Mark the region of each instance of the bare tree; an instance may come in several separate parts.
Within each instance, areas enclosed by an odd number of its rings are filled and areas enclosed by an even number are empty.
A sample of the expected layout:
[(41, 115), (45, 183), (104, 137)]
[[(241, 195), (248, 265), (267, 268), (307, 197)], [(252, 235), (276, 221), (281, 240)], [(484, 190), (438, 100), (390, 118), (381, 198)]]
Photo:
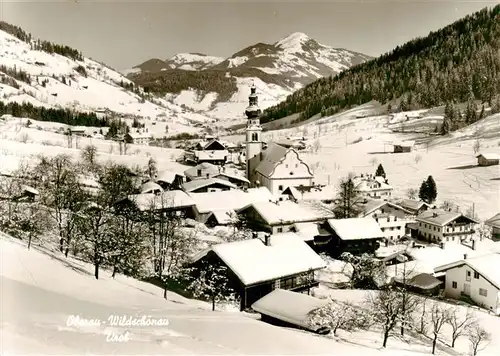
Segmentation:
[(372, 157), (369, 162), (372, 166), (375, 166), (378, 162), (377, 158), (376, 157)]
[(83, 149), (81, 153), (81, 157), (84, 168), (93, 173), (97, 173), (96, 171), (99, 166), (97, 161), (98, 155), (97, 148), (93, 145), (88, 145), (83, 148)]
[(422, 159), (421, 155), (417, 154), (414, 158), (415, 164), (418, 164)]
[(407, 194), (406, 194), (409, 199), (416, 199), (418, 195), (418, 191), (414, 188), (410, 188), (407, 190)]
[(315, 139), (313, 143), (312, 149), (314, 153), (318, 153), (321, 147), (321, 144), (319, 139)]
[(477, 323), (473, 323), (469, 328), (468, 333), (468, 337), (470, 345), (470, 349), (472, 356), (476, 356), (479, 351), (483, 350), (486, 345), (491, 339), (491, 335), (482, 327)]
[(473, 150), (474, 154), (476, 154), (480, 151), (481, 147), (481, 144), (479, 139), (476, 139), (475, 143), (474, 141)]
[(157, 164), (156, 160), (155, 159), (151, 157), (148, 162), (146, 169), (146, 174), (151, 178), (149, 179), (154, 179), (157, 173), (158, 173)]
[(50, 219), (46, 210), (37, 202), (32, 202), (23, 204), (23, 210), (22, 217), (18, 223), (20, 228), (24, 233), (28, 239), (28, 243), (27, 248), (30, 249), (33, 239), (35, 239), (45, 232), (50, 230), (51, 226)]
[(383, 347), (387, 347), (387, 342), (391, 334), (399, 322), (403, 308), (401, 295), (398, 291), (390, 289), (385, 289), (377, 292), (375, 296), (372, 294), (369, 298), (368, 303), (373, 314), (375, 323), (381, 326), (383, 334)]
[(328, 326), (335, 336), (339, 328), (346, 331), (352, 331), (358, 329), (367, 329), (369, 326), (369, 319), (367, 313), (362, 309), (350, 303), (344, 303), (336, 301), (332, 299), (328, 304), (321, 308), (313, 310), (308, 316), (307, 323), (312, 326)]
[(426, 317), (427, 311), (427, 305), (428, 299), (429, 298), (425, 297), (421, 300), (420, 306), (421, 308), (420, 317), (418, 320), (418, 324), (416, 325), (417, 329), (417, 332), (423, 335), (426, 335), (428, 330), (428, 321)]
[(452, 341), (451, 345), (454, 349), (456, 340), (461, 336), (465, 334), (468, 330), (476, 321), (476, 320), (472, 312), (468, 309), (466, 314), (462, 317), (460, 316), (461, 312), (460, 308), (456, 307), (450, 311), (449, 316), (447, 323), (452, 327), (452, 333), (451, 337)]
[(438, 338), (441, 332), (444, 325), (449, 322), (450, 316), (450, 310), (442, 305), (438, 302), (434, 302), (431, 309), (431, 324), (433, 336), (432, 343), (432, 354), (435, 354), (436, 347)]
[(450, 201), (446, 200), (441, 204), (440, 208), (447, 211), (452, 211), (454, 207), (454, 203)]

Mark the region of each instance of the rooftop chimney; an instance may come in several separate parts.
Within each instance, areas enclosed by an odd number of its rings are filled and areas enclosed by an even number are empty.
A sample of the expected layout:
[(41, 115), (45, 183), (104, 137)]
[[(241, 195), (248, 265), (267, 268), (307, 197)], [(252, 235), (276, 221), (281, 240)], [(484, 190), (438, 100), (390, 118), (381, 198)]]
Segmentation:
[(208, 172), (206, 175), (207, 180), (208, 179), (210, 178), (210, 174)]
[(254, 238), (254, 239), (258, 237), (258, 233), (256, 232), (252, 232), (252, 238)]
[(472, 242), (472, 250), (476, 250), (476, 240), (473, 239)]
[(271, 244), (271, 235), (269, 234), (265, 234), (265, 244), (266, 246), (270, 246)]
[(468, 259), (467, 258), (467, 254), (464, 254), (464, 260)]
[(444, 245), (445, 247), (444, 242), (440, 242), (440, 248), (443, 249), (444, 249)]
[(436, 212), (433, 212), (433, 216), (435, 219), (438, 215)]
[(202, 170), (200, 169), (197, 170), (197, 175), (200, 177), (202, 174)]

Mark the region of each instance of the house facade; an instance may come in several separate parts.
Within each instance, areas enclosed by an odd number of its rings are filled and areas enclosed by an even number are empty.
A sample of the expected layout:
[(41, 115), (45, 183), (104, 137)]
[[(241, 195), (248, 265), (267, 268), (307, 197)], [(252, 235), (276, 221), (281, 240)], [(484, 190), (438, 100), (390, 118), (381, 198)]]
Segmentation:
[(490, 226), (492, 229), (492, 233), (491, 238), (495, 241), (500, 241), (500, 213), (497, 214), (491, 218), (485, 221), (485, 225)]
[(358, 176), (353, 178), (354, 187), (356, 192), (362, 197), (372, 198), (379, 199), (388, 199), (391, 197), (393, 189), (388, 183), (388, 180), (385, 178), (380, 176), (376, 176), (369, 174)]
[(421, 214), (416, 217), (416, 221), (418, 225), (417, 232), (419, 238), (434, 243), (457, 242), (459, 243), (472, 237), (475, 232), (474, 227), (478, 222), (460, 213), (452, 212), (436, 209), (432, 209)]
[(151, 140), (151, 135), (148, 133), (144, 132), (140, 133), (139, 132), (135, 133), (131, 132), (127, 134), (126, 133), (125, 138), (126, 142), (133, 144), (144, 145), (149, 145), (149, 144)]
[(484, 166), (499, 165), (500, 159), (500, 154), (494, 153), (482, 153), (477, 156), (476, 156), (478, 163), (479, 166)]
[(393, 153), (404, 153), (413, 151), (414, 143), (413, 141), (406, 141), (404, 142), (397, 143), (393, 145), (394, 149)]
[(445, 295), (451, 298), (459, 299), (463, 296), (468, 297), (474, 302), (497, 315), (500, 315), (500, 275), (498, 272), (498, 266), (500, 266), (500, 253), (485, 255), (470, 258), (466, 257), (462, 260), (435, 268), (435, 273), (445, 272)]

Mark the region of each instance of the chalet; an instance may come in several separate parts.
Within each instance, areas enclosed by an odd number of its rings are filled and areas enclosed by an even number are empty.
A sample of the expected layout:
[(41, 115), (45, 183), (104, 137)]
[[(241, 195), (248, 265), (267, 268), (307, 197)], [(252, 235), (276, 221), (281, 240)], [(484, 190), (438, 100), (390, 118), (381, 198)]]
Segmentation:
[(185, 177), (188, 182), (193, 180), (200, 179), (205, 179), (210, 178), (220, 173), (221, 171), (219, 167), (210, 163), (201, 163), (194, 167), (187, 169), (184, 173)]
[(237, 222), (237, 216), (235, 212), (231, 210), (216, 210), (209, 214), (209, 215), (205, 223), (205, 225), (210, 226), (208, 227), (223, 226), (227, 226)]
[(463, 296), (467, 297), (477, 304), (491, 311), (497, 315), (500, 315), (500, 273), (497, 272), (500, 265), (500, 254), (495, 253), (468, 258), (465, 254), (464, 259), (437, 267), (433, 270), (437, 273), (445, 272), (445, 295), (455, 299), (459, 299)]
[(295, 231), (295, 225), (298, 223), (317, 223), (324, 222), (334, 217), (332, 213), (327, 209), (323, 208), (318, 205), (304, 203), (298, 203), (291, 201), (278, 201), (274, 202), (266, 201), (261, 202), (255, 202), (248, 205), (237, 211), (238, 214), (245, 216), (253, 230), (265, 231), (273, 234), (291, 231)]
[(258, 300), (276, 289), (284, 289), (297, 292), (306, 291), (319, 285), (314, 272), (327, 267), (322, 258), (318, 255), (299, 237), (293, 233), (285, 233), (274, 235), (266, 235), (263, 239), (257, 238), (227, 243), (217, 244), (193, 257), (192, 263), (195, 268), (203, 261), (213, 264), (221, 263), (227, 267), (229, 271), (228, 276), (241, 301), (240, 309), (245, 310)]
[(70, 128), (71, 135), (80, 136), (85, 136), (86, 134), (87, 128), (82, 126), (75, 126)]
[[(112, 115), (112, 111), (110, 109), (106, 108), (100, 108), (96, 110), (95, 113), (98, 118), (104, 118), (108, 116)], [(83, 86), (84, 89), (86, 89), (89, 87), (87, 86)]]
[(126, 200), (127, 201), (135, 205), (139, 212), (145, 212), (151, 209), (157, 212), (175, 213), (177, 215), (181, 215), (187, 218), (193, 217), (193, 210), (195, 203), (193, 199), (186, 193), (180, 190), (172, 190), (170, 191), (165, 191), (159, 194), (148, 193), (142, 194), (129, 195)]
[(499, 165), (500, 159), (500, 154), (494, 153), (482, 153), (477, 156), (476, 157), (478, 161), (478, 165), (480, 166), (484, 166)]
[(215, 151), (219, 150), (221, 151), (226, 150), (226, 146), (221, 141), (214, 139), (207, 142), (198, 142), (195, 147), (195, 150), (200, 151)]
[(365, 199), (360, 205), (361, 212), (358, 217), (372, 217), (378, 224), (384, 234), (386, 241), (397, 241), (408, 233), (410, 232), (406, 230), (406, 224), (415, 221), (411, 218), (412, 214), (411, 212), (389, 201), (383, 201), (376, 199)]
[(248, 188), (250, 184), (250, 182), (244, 177), (235, 173), (232, 173), (224, 168), (223, 168), (220, 173), (217, 174), (213, 176), (213, 178), (217, 178), (219, 179), (226, 180), (240, 188)]
[(330, 332), (329, 328), (326, 328), (322, 325), (308, 325), (308, 318), (311, 312), (317, 309), (324, 307), (329, 300), (316, 298), (303, 293), (299, 293), (284, 289), (276, 289), (271, 292), (252, 304), (251, 308), (255, 311), (261, 314), (261, 321), (269, 323), (273, 325), (285, 327), (291, 327), (322, 334), (326, 334)]
[(411, 199), (405, 199), (398, 203), (399, 207), (400, 206), (406, 210), (411, 212), (411, 214), (415, 216), (419, 215), (430, 208), (430, 205), (422, 201), (419, 201)]
[(484, 224), (491, 227), (492, 229), (492, 234), (491, 236), (492, 240), (496, 241), (500, 241), (500, 213), (497, 214), (491, 218), (485, 221)]
[(353, 254), (374, 253), (380, 246), (379, 241), (384, 238), (384, 234), (381, 230), (377, 222), (372, 218), (351, 218), (347, 219), (338, 219), (340, 220), (329, 219), (324, 227), (330, 231), (329, 241), (322, 247), (333, 256), (337, 257), (345, 252), (349, 252)]
[(152, 138), (150, 134), (146, 132), (138, 133), (129, 132), (129, 133), (125, 135), (125, 138), (126, 142), (133, 144), (142, 145), (149, 145), (151, 138)]
[(180, 187), (184, 182), (184, 176), (182, 173), (178, 173), (169, 171), (162, 171), (158, 173), (157, 174), (155, 178), (156, 183), (160, 185), (164, 191), (165, 190), (179, 189)]
[(467, 217), (460, 213), (446, 211), (438, 209), (431, 209), (433, 210), (426, 211), (416, 217), (416, 221), (418, 224), (418, 234), (419, 238), (432, 242), (439, 243), (452, 241), (461, 242), (472, 237), (474, 233), (474, 225), (479, 223), (477, 221), (471, 218)]
[(404, 141), (406, 142), (394, 143), (393, 145), (394, 149), (394, 153), (400, 153), (411, 152), (413, 149), (415, 143), (413, 142), (415, 141)]
[(205, 179), (198, 179), (190, 181), (182, 184), (182, 190), (188, 193), (201, 193), (212, 192), (225, 191), (233, 189), (237, 189), (238, 187), (227, 180), (220, 179), (216, 178), (207, 178)]
[[(254, 158), (259, 160), (255, 169), (251, 172), (249, 180), (254, 184), (267, 187), (274, 194), (280, 194), (288, 187), (309, 186), (315, 185), (313, 181), (314, 177), (309, 167), (300, 157), (297, 151), (292, 148), (288, 148), (272, 143), (269, 147)], [(254, 162), (249, 162), (251, 166)]]
[(231, 190), (208, 193), (188, 193), (193, 200), (195, 205), (194, 211), (197, 222), (206, 223), (211, 214), (218, 212), (222, 212), (234, 215), (236, 210), (239, 210), (248, 205), (257, 202), (267, 202), (274, 199), (274, 197), (267, 188), (263, 187), (251, 188), (245, 191), (241, 190)]
[(353, 177), (353, 180), (355, 190), (360, 196), (365, 197), (388, 199), (391, 196), (393, 188), (388, 184), (388, 180), (381, 176), (376, 176), (369, 174)]
[(224, 165), (228, 160), (230, 156), (229, 152), (226, 150), (214, 150), (210, 151), (204, 150), (206, 151), (194, 151), (194, 160), (196, 164), (203, 163), (210, 163), (216, 165)]

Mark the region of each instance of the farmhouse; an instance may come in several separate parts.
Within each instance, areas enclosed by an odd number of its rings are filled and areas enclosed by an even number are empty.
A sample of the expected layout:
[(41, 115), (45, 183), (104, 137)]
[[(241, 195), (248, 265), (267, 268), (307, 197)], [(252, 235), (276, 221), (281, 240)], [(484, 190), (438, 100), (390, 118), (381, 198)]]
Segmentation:
[(199, 179), (190, 181), (182, 184), (182, 190), (189, 193), (200, 193), (213, 192), (224, 191), (232, 189), (237, 189), (237, 186), (226, 180), (215, 178), (208, 178), (204, 179)]
[(158, 184), (165, 190), (179, 189), (182, 184), (183, 184), (184, 180), (184, 174), (168, 171), (162, 171), (158, 173), (157, 174), (155, 178), (157, 184)]
[(388, 180), (381, 176), (376, 176), (369, 174), (353, 177), (353, 180), (355, 190), (360, 196), (364, 197), (379, 198), (383, 198), (387, 199), (391, 196), (393, 188), (388, 184)]
[(195, 163), (209, 163), (217, 165), (223, 165), (227, 162), (230, 155), (227, 150), (214, 150), (210, 151), (194, 151), (194, 157)]
[(484, 166), (499, 165), (500, 159), (500, 154), (494, 153), (482, 153), (477, 156), (476, 157), (478, 161), (478, 165), (480, 166)]
[(71, 134), (77, 136), (85, 136), (87, 129), (86, 127), (82, 126), (74, 126), (76, 127), (71, 127), (70, 130)]
[(464, 259), (435, 268), (435, 273), (445, 272), (445, 295), (452, 298), (458, 299), (462, 296), (466, 296), (479, 305), (493, 312), (500, 316), (500, 274), (498, 270), (500, 263), (500, 254), (495, 253), (469, 258), (464, 254)]
[(206, 223), (211, 214), (218, 212), (225, 212), (234, 215), (235, 211), (255, 202), (267, 202), (274, 199), (274, 198), (267, 188), (263, 187), (251, 188), (245, 191), (241, 190), (231, 190), (208, 193), (188, 193), (193, 200), (195, 205), (194, 211), (197, 222)]
[(438, 209), (431, 209), (433, 210), (425, 211), (416, 217), (416, 221), (418, 224), (418, 237), (428, 241), (437, 243), (453, 241), (460, 242), (466, 239), (471, 238), (474, 233), (474, 225), (479, 223), (477, 221), (471, 218), (467, 217), (460, 213), (446, 211)]
[(492, 229), (492, 233), (491, 238), (495, 241), (499, 241), (500, 239), (500, 213), (497, 214), (491, 218), (485, 221), (484, 224), (491, 227)]
[(266, 186), (273, 194), (278, 195), (288, 187), (309, 186), (314, 185), (313, 181), (314, 177), (309, 167), (300, 157), (297, 151), (291, 147), (287, 148), (275, 143), (270, 144), (266, 149), (261, 137), (262, 129), (258, 117), (262, 113), (257, 103), (258, 99), (255, 84), (251, 88), (251, 93), (249, 97), (249, 105), (246, 110), (247, 119), (246, 134), (246, 153), (247, 177), (252, 186)]
[(316, 185), (314, 186), (310, 186), (288, 187), (284, 189), (281, 195), (288, 200), (303, 201), (312, 201), (321, 202), (327, 204), (331, 204), (333, 203), (338, 192), (338, 188), (333, 185)]
[(394, 153), (400, 153), (411, 152), (414, 146), (414, 141), (403, 141), (405, 142), (394, 143), (393, 145), (394, 149)]
[(373, 254), (380, 246), (379, 241), (384, 238), (384, 234), (381, 230), (377, 222), (372, 218), (351, 218), (347, 219), (338, 219), (340, 220), (329, 219), (324, 227), (330, 231), (330, 235), (327, 242), (323, 247), (328, 252), (336, 258), (345, 252), (349, 252), (353, 254), (359, 254), (368, 253)]
[(314, 223), (323, 222), (334, 217), (332, 213), (328, 210), (312, 204), (302, 203), (298, 203), (291, 201), (278, 201), (274, 202), (264, 201), (249, 204), (236, 212), (244, 215), (251, 226), (253, 230), (265, 231), (273, 234), (291, 231), (295, 231), (295, 224), (300, 223)]
[(130, 203), (134, 205), (141, 213), (150, 210), (150, 209), (157, 212), (174, 213), (187, 218), (193, 217), (193, 210), (195, 203), (193, 199), (186, 193), (180, 190), (163, 191), (159, 194), (155, 194), (151, 193), (130, 195), (125, 199), (119, 202), (120, 205)]
[(213, 176), (215, 178), (226, 180), (230, 182), (240, 188), (248, 188), (250, 183), (246, 178), (242, 176), (235, 173), (232, 173), (223, 168), (221, 172)]
[(276, 289), (271, 292), (252, 304), (252, 309), (261, 314), (261, 321), (269, 323), (273, 325), (287, 327), (292, 327), (317, 333), (328, 333), (330, 330), (321, 325), (312, 326), (307, 323), (310, 312), (325, 306), (329, 300), (316, 298), (303, 293), (299, 293), (283, 289)]
[(197, 179), (203, 179), (210, 178), (220, 173), (221, 171), (219, 167), (210, 163), (201, 163), (194, 167), (187, 169), (184, 173), (188, 182)]
[(151, 136), (150, 134), (145, 132), (141, 133), (137, 133), (129, 132), (129, 133), (125, 135), (125, 141), (132, 144), (144, 145), (148, 145), (151, 140)]
[(250, 307), (256, 301), (276, 289), (284, 289), (298, 292), (307, 291), (320, 284), (315, 277), (315, 271), (326, 267), (325, 262), (299, 237), (293, 233), (285, 233), (274, 235), (266, 235), (263, 239), (257, 238), (214, 245), (208, 249), (197, 254), (192, 261), (195, 267), (204, 260), (211, 264), (222, 263), (229, 269), (229, 278), (240, 297), (241, 301), (240, 309), (243, 310)]

